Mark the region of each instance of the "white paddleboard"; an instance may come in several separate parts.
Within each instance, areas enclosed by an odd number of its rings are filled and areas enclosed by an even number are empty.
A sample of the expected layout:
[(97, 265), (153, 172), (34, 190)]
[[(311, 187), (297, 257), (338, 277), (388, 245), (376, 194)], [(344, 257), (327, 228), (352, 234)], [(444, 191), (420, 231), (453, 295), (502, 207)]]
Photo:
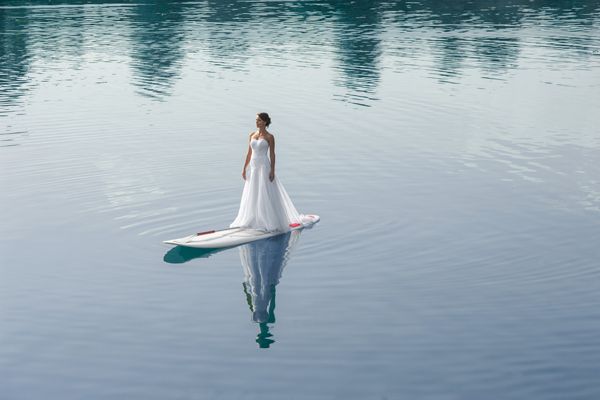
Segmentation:
[[(243, 228), (228, 228), (230, 229), (208, 231), (198, 233), (181, 238), (163, 241), (163, 243), (180, 246), (198, 248), (205, 248), (214, 249), (235, 246), (275, 236), (285, 232), (267, 232), (262, 230)], [(320, 221), (320, 217), (316, 215), (303, 215), (302, 223), (290, 224), (290, 230), (297, 230), (310, 227)]]

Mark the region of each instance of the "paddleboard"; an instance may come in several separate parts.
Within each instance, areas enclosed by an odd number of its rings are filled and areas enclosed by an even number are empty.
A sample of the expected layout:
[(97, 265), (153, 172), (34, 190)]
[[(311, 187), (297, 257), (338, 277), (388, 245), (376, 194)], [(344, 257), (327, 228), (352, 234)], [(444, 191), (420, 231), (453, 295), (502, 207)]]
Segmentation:
[[(163, 243), (179, 246), (198, 248), (215, 249), (235, 246), (275, 236), (286, 232), (268, 232), (256, 229), (240, 228), (229, 228), (221, 230), (213, 230), (201, 232), (181, 238), (163, 241)], [(316, 215), (304, 215), (301, 223), (290, 224), (290, 230), (297, 230), (311, 227), (319, 221), (320, 217)]]

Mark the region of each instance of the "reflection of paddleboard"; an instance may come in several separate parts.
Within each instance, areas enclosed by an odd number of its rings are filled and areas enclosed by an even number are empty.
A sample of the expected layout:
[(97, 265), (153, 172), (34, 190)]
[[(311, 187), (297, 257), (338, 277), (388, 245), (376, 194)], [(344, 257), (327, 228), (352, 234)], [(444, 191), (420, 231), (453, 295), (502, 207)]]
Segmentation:
[[(229, 247), (251, 242), (275, 236), (283, 232), (267, 232), (262, 230), (243, 228), (230, 228), (222, 230), (202, 232), (181, 238), (164, 241), (163, 243), (181, 246), (199, 248), (209, 248), (211, 249)], [(297, 230), (310, 227), (320, 221), (320, 217), (316, 215), (304, 215), (301, 223), (290, 224), (290, 230)]]

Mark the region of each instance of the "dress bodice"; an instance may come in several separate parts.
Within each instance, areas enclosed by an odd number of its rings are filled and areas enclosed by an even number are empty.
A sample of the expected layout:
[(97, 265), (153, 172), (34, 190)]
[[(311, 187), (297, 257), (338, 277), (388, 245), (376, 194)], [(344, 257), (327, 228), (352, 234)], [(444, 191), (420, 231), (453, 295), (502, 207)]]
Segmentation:
[(250, 145), (252, 149), (252, 158), (261, 157), (267, 157), (268, 150), (269, 146), (268, 142), (264, 139), (260, 138), (261, 139), (252, 139)]

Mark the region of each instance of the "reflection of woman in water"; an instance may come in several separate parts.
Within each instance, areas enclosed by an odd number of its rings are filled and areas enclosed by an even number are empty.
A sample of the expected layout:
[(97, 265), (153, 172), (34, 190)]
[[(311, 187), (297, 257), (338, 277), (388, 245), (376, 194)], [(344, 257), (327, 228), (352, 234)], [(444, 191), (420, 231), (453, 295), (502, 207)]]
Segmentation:
[(250, 243), (240, 247), (240, 256), (245, 275), (243, 286), (252, 315), (252, 321), (259, 323), (260, 331), (256, 340), (261, 348), (268, 348), (274, 341), (267, 325), (275, 322), (275, 287), (279, 282), (283, 270), (291, 252), (300, 235), (300, 231), (292, 231), (292, 232), (267, 239)]

